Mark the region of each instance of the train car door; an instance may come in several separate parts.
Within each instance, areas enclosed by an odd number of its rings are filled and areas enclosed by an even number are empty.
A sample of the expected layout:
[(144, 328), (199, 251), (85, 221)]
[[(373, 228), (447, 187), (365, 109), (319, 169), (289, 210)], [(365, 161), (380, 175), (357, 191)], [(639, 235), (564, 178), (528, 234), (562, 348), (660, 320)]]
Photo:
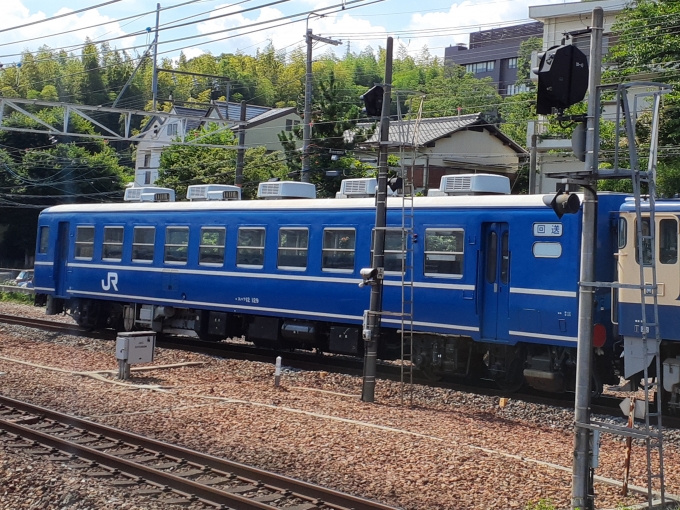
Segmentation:
[(482, 281), (481, 333), (482, 339), (488, 340), (507, 341), (509, 337), (509, 290), (510, 268), (509, 233), (508, 222), (493, 222), (491, 223), (483, 223), (483, 232), (482, 259), (484, 263)]
[(57, 244), (55, 248), (54, 263), (54, 268), (53, 272), (54, 278), (54, 285), (56, 296), (65, 296), (67, 266), (68, 258), (69, 240), (70, 224), (67, 222), (59, 222), (58, 227), (58, 233)]

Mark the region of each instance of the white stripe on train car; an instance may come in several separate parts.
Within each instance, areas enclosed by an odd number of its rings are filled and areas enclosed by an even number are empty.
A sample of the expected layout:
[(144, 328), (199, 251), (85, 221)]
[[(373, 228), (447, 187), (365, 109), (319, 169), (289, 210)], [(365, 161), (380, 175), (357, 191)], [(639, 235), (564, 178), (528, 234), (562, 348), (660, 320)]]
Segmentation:
[(512, 330), (508, 333), (514, 336), (519, 336), (535, 338), (553, 340), (558, 340), (572, 342), (577, 343), (577, 337), (572, 337), (556, 335), (535, 333), (520, 331), (512, 331)]
[(544, 296), (565, 297), (576, 298), (578, 294), (574, 291), (563, 291), (542, 289), (528, 288), (510, 287), (510, 293), (519, 294), (535, 295)]
[[(479, 331), (479, 327), (471, 326), (467, 326), (446, 324), (426, 322), (417, 321), (413, 321), (413, 325), (418, 326), (424, 326), (440, 328), (444, 329), (448, 329), (468, 331)], [(401, 320), (393, 319), (387, 319), (383, 318), (382, 321), (383, 322), (395, 324), (401, 324)]]
[[(80, 263), (68, 263), (67, 267), (115, 270), (125, 270), (141, 272), (185, 274), (213, 276), (235, 277), (269, 279), (318, 282), (353, 284), (358, 285), (363, 279), (349, 278), (307, 276), (300, 274), (295, 274), (291, 275), (283, 274), (261, 273), (226, 271), (202, 270), (147, 266), (106, 265), (102, 264)], [(413, 287), (423, 288), (457, 290), (475, 290), (475, 285), (419, 282), (415, 282)], [(401, 286), (401, 281), (384, 280), (384, 285), (389, 286)]]
[(34, 290), (39, 291), (43, 291), (54, 292), (55, 290), (54, 288), (40, 287), (34, 287)]
[(54, 262), (40, 261), (35, 261), (34, 264), (35, 265), (49, 266), (53, 266), (54, 264)]

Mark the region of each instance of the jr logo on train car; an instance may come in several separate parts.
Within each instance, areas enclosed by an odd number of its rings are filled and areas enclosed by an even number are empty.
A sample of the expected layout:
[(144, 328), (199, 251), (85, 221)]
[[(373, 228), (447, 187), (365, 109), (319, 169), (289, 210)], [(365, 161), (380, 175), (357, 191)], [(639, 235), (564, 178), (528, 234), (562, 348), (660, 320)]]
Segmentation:
[(115, 272), (108, 272), (106, 282), (103, 280), (101, 280), (101, 286), (104, 291), (109, 291), (112, 286), (114, 291), (118, 291), (117, 285), (118, 281), (118, 274)]

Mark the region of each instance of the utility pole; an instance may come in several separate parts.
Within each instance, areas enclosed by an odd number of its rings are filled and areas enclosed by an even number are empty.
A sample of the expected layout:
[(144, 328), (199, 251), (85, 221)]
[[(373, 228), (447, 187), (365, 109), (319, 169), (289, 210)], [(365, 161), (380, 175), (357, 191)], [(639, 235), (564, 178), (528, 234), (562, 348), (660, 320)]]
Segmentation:
[(312, 49), (313, 41), (318, 41), (338, 46), (342, 42), (314, 35), (309, 27), (306, 31), (307, 54), (306, 63), (306, 75), (305, 94), (303, 135), (302, 168), (300, 178), (301, 182), (310, 182), (310, 178), (309, 174), (310, 168), (310, 163), (309, 150), (311, 135), (311, 114), (312, 92)]
[(590, 420), (591, 378), (592, 371), (594, 287), (587, 284), (595, 282), (595, 241), (597, 214), (596, 174), (598, 169), (598, 157), (599, 141), (596, 136), (596, 127), (599, 123), (598, 92), (597, 88), (601, 80), (602, 54), (603, 8), (597, 7), (592, 12), (591, 43), (590, 47), (587, 121), (585, 170), (589, 183), (584, 185), (579, 301), (576, 386), (575, 405), (575, 430), (572, 484), (572, 509), (588, 510), (593, 508), (594, 502), (590, 472), (590, 440), (592, 433), (588, 427)]
[(246, 101), (242, 99), (241, 103), (238, 144), (237, 157), (235, 176), (235, 185), (242, 188), (245, 148), (246, 112)]
[(159, 21), (161, 5), (158, 2), (157, 6), (155, 35), (153, 49), (153, 67), (152, 84), (153, 106), (153, 111), (157, 110), (158, 82), (157, 60), (158, 46), (158, 41)]
[(392, 72), (393, 37), (388, 37), (386, 51), (385, 81), (380, 126), (380, 139), (378, 173), (376, 197), (376, 214), (374, 236), (374, 253), (372, 263), (372, 271), (375, 275), (372, 282), (370, 300), (370, 308), (367, 315), (364, 334), (365, 348), (362, 401), (367, 402), (374, 402), (377, 350), (380, 330), (382, 306), (383, 284), (382, 274), (384, 270), (384, 251), (387, 204), (388, 151)]
[(531, 135), (530, 156), (529, 164), (528, 191), (529, 194), (536, 194), (537, 166), (537, 141), (538, 137), (535, 133), (536, 128), (536, 124), (534, 122), (534, 134)]

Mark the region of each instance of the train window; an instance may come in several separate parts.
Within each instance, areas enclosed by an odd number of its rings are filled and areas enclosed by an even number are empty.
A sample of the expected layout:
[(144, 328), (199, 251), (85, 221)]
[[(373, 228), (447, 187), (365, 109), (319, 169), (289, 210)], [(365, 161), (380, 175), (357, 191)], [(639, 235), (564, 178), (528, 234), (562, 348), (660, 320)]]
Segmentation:
[[(404, 258), (405, 249), (402, 245), (402, 229), (392, 229), (388, 228), (385, 232), (384, 257), (384, 268), (386, 272), (402, 272), (402, 261)], [(373, 231), (371, 250), (371, 263), (372, 263), (374, 248), (373, 246), (375, 234), (375, 229)]]
[(618, 249), (622, 249), (626, 247), (627, 243), (627, 220), (624, 218), (619, 218), (618, 227)]
[[(647, 266), (651, 265), (652, 257), (652, 247), (651, 240), (646, 236), (650, 236), (650, 218), (642, 218), (642, 235), (644, 239), (642, 244), (643, 258), (643, 265)], [(639, 265), (639, 248), (638, 250), (639, 242), (638, 233), (636, 227), (635, 242), (635, 253), (636, 261)]]
[(539, 258), (559, 258), (562, 253), (562, 245), (557, 242), (537, 242), (533, 244), (532, 250), (534, 257)]
[(464, 231), (461, 229), (426, 229), (425, 235), (424, 272), (426, 276), (435, 276), (444, 275), (461, 276), (463, 267), (464, 255)]
[(102, 256), (102, 260), (119, 261), (122, 259), (124, 228), (122, 227), (104, 227), (104, 238)]
[(265, 232), (265, 228), (239, 228), (237, 243), (237, 251), (236, 264), (239, 266), (258, 267), (262, 267), (264, 260)]
[(497, 263), (498, 256), (497, 253), (498, 248), (497, 233), (494, 231), (489, 231), (487, 237), (487, 244), (486, 249), (487, 253), (486, 274), (486, 281), (489, 283), (496, 283)]
[(226, 235), (226, 228), (204, 227), (201, 230), (199, 252), (199, 264), (213, 264), (222, 265), (224, 262), (224, 258)]
[(501, 244), (501, 253), (502, 257), (501, 266), (501, 284), (509, 284), (510, 263), (509, 240), (509, 234), (506, 230), (502, 235)]
[(277, 267), (283, 268), (306, 269), (307, 265), (308, 251), (308, 228), (281, 228), (279, 231), (279, 237), (277, 263)]
[(93, 258), (94, 246), (94, 236), (95, 230), (93, 226), (78, 226), (76, 230), (75, 255), (75, 258), (91, 260)]
[(136, 262), (153, 262), (154, 257), (155, 235), (155, 227), (134, 227), (133, 236), (132, 259)]
[(678, 242), (678, 227), (676, 219), (663, 219), (660, 221), (659, 250), (659, 261), (663, 264), (674, 264), (677, 262)]
[(179, 263), (186, 264), (188, 256), (188, 251), (189, 227), (166, 227), (165, 252), (164, 259), (165, 263)]
[(355, 248), (356, 233), (354, 229), (340, 229), (328, 228), (324, 230), (322, 253), (322, 270), (354, 270)]
[(45, 254), (48, 252), (49, 242), (49, 227), (45, 226), (40, 226), (39, 246), (39, 250), (38, 250), (40, 254)]

